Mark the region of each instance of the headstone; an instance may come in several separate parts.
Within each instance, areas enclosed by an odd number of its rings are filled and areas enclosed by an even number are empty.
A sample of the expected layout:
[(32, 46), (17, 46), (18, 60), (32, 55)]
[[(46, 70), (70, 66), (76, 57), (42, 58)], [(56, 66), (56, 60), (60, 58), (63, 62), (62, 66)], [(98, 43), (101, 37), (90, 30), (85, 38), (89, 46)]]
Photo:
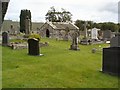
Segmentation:
[(120, 37), (118, 34), (117, 36), (111, 39), (110, 47), (108, 48), (103, 48), (103, 60), (102, 71), (106, 73), (114, 74), (118, 76), (120, 76)]
[(99, 30), (98, 33), (98, 38), (99, 40), (103, 40), (103, 31)]
[(120, 47), (120, 35), (116, 35), (118, 36), (113, 37), (110, 42), (110, 47)]
[(84, 27), (84, 37), (85, 38), (81, 39), (80, 44), (86, 45), (90, 44), (90, 40), (91, 41), (88, 37), (87, 24), (87, 22), (85, 22)]
[(109, 41), (110, 40), (112, 35), (111, 36), (111, 31), (109, 30), (105, 30), (103, 33), (103, 39), (107, 41), (108, 40)]
[(14, 26), (11, 24), (10, 27), (10, 34), (15, 34)]
[(87, 40), (88, 36), (87, 26), (87, 22), (85, 22), (84, 27), (84, 38), (86, 38)]
[(40, 55), (39, 52), (39, 40), (34, 38), (32, 39), (28, 39), (28, 54), (31, 55)]
[(104, 48), (103, 51), (103, 57), (102, 70), (103, 72), (116, 75), (119, 76), (120, 76), (120, 47), (112, 47), (108, 48)]
[(72, 45), (70, 46), (70, 50), (80, 50), (78, 44), (78, 36), (79, 36), (78, 32), (74, 32), (72, 36)]
[(28, 17), (28, 15), (25, 21), (25, 34), (30, 34), (30, 27), (31, 23), (30, 25), (30, 19)]
[(7, 46), (9, 42), (9, 37), (7, 32), (3, 32), (2, 35), (2, 44), (3, 46)]
[(93, 28), (91, 31), (91, 39), (96, 39), (97, 41), (98, 37), (98, 29), (97, 28)]

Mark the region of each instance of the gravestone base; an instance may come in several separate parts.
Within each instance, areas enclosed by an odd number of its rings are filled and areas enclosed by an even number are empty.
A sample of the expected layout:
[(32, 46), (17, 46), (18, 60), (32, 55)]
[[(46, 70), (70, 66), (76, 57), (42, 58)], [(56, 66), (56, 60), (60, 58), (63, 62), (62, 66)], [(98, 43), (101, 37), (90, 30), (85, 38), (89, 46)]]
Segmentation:
[(6, 46), (5, 47), (9, 46), (9, 44), (2, 44), (2, 46)]
[(102, 72), (107, 73), (114, 75), (120, 76), (120, 70), (119, 72), (120, 68), (120, 47), (112, 47), (108, 48), (103, 48), (103, 61), (102, 68)]
[(91, 44), (91, 40), (87, 39), (82, 39), (80, 42), (80, 44), (84, 45), (88, 45)]
[(36, 55), (29, 54), (27, 55), (34, 56), (44, 56), (44, 54), (40, 54)]
[(79, 51), (80, 49), (78, 45), (71, 45), (70, 48), (70, 50), (74, 50)]
[(45, 56), (43, 54), (39, 54), (39, 56)]

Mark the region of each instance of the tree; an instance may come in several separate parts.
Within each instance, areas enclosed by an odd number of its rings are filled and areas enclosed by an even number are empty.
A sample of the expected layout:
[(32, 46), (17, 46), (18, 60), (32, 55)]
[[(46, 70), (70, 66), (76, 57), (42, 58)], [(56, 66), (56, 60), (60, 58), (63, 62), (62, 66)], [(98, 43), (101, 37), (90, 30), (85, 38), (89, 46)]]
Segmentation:
[(84, 25), (85, 21), (80, 20), (76, 20), (75, 23), (75, 24), (79, 29), (79, 30), (83, 31), (84, 29)]
[[(87, 21), (87, 27), (86, 25), (87, 29), (95, 28), (93, 27), (101, 29), (102, 31), (107, 30), (111, 30), (112, 32), (116, 32), (118, 30), (120, 33), (120, 23), (116, 24), (112, 22), (110, 22), (98, 23), (91, 21)], [(78, 29), (83, 31), (84, 29), (84, 25), (86, 21), (80, 20), (76, 20), (75, 23), (76, 26), (80, 28)]]
[(68, 11), (66, 11), (66, 10), (62, 8), (61, 11), (57, 11), (54, 7), (55, 6), (51, 7), (50, 6), (50, 11), (49, 9), (46, 15), (45, 14), (46, 17), (44, 18), (48, 21), (53, 22), (62, 22), (73, 21), (71, 20), (72, 18), (72, 14)]
[[(25, 32), (25, 19), (28, 17), (30, 20), (31, 22), (31, 14), (30, 10), (26, 10), (28, 9), (24, 10), (21, 10), (20, 17), (20, 32), (23, 32), (21, 33)], [(31, 27), (30, 27), (32, 30), (32, 21), (31, 23)]]
[(101, 24), (100, 27), (101, 30), (111, 30), (112, 32), (116, 32), (118, 29), (118, 25), (114, 23), (110, 22), (107, 22), (103, 23), (99, 23)]
[(73, 20), (71, 20), (72, 18), (72, 14), (68, 11), (66, 11), (66, 10), (62, 8), (61, 17), (62, 15), (61, 19), (62, 17), (62, 22), (71, 21)]
[(87, 29), (90, 29), (94, 27), (93, 24), (94, 24), (93, 21), (85, 21), (81, 20), (77, 20), (76, 19), (75, 24), (79, 29), (79, 30), (83, 31), (84, 29), (85, 22), (87, 22), (87, 27), (86, 25)]

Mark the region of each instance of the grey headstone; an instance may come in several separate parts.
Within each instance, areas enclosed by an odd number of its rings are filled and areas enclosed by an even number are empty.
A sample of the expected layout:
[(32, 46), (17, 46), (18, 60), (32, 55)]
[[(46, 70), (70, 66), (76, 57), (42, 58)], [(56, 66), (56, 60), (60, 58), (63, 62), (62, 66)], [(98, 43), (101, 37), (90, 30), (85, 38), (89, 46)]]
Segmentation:
[(3, 32), (2, 35), (2, 44), (3, 46), (7, 46), (9, 42), (9, 37), (7, 32)]
[(28, 54), (31, 55), (40, 55), (39, 52), (39, 40), (34, 38), (33, 39), (29, 39), (28, 42)]
[(78, 32), (74, 32), (72, 36), (72, 45), (70, 46), (70, 50), (80, 50), (78, 44), (78, 36), (79, 36)]
[(98, 39), (98, 29), (97, 28), (93, 28), (91, 31), (91, 39)]
[(109, 30), (105, 30), (103, 33), (103, 39), (108, 40), (110, 40), (112, 35), (111, 36), (111, 31)]
[(30, 25), (30, 19), (27, 17), (25, 21), (25, 30), (26, 28), (25, 34), (30, 34), (30, 29), (31, 25), (30, 27), (31, 23)]
[(114, 37), (113, 37), (110, 42), (110, 47), (120, 47), (120, 36), (118, 35)]

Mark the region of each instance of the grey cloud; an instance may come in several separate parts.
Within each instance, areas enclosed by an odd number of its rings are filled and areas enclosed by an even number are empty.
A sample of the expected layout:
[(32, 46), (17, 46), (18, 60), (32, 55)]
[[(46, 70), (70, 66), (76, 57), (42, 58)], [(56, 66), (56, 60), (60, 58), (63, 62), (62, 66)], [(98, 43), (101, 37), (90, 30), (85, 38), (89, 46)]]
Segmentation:
[(98, 10), (100, 10), (102, 12), (106, 11), (109, 12), (116, 14), (118, 14), (118, 3), (116, 2), (110, 2), (108, 3)]

